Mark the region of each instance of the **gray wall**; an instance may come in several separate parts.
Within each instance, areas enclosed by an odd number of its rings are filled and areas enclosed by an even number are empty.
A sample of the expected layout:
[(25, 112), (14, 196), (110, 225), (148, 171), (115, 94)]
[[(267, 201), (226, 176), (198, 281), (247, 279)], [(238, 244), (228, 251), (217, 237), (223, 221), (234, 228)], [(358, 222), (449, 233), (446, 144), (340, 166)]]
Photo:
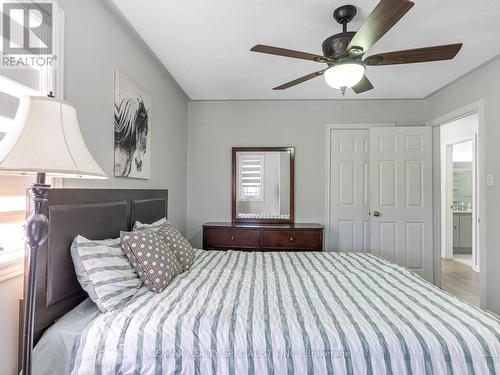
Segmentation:
[(325, 204), (325, 125), (331, 123), (395, 123), (399, 125), (421, 125), (425, 124), (424, 105), (423, 100), (401, 100), (359, 101), (348, 100), (344, 101), (221, 101), (189, 102), (187, 227), (188, 239), (196, 246), (201, 246), (201, 225), (208, 221), (231, 221), (231, 146), (296, 146), (295, 210), (297, 222), (324, 222)]
[[(122, 18), (108, 1), (96, 0), (60, 0), (60, 4), (65, 12), (65, 99), (76, 106), (83, 136), (91, 152), (110, 178), (106, 180), (65, 180), (64, 187), (133, 188), (169, 188), (169, 218), (184, 233), (186, 217), (187, 125), (188, 97), (142, 40)], [(128, 75), (152, 96), (152, 168), (151, 179), (145, 180), (118, 178), (113, 177), (113, 119), (114, 73), (116, 67)]]
[(497, 59), (427, 98), (426, 103), (426, 114), (428, 121), (477, 101), (483, 99), (485, 104), (485, 109), (486, 173), (494, 174), (498, 178), (495, 186), (487, 187), (486, 196), (486, 238), (487, 250), (480, 255), (487, 257), (483, 263), (487, 268), (482, 270), (486, 278), (486, 307), (495, 312), (500, 313), (500, 300), (498, 288), (500, 284), (500, 252), (498, 248), (500, 241), (500, 232), (498, 228), (498, 219), (500, 215), (500, 185), (497, 181), (500, 176), (500, 153), (498, 145), (500, 138), (500, 80), (498, 76), (500, 69), (500, 59)]

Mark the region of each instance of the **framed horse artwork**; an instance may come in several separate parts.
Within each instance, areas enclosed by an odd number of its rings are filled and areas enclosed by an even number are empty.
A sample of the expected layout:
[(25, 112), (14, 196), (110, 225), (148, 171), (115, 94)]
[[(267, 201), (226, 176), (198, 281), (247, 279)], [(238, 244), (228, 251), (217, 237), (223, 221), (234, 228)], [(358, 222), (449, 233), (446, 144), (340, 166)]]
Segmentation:
[(114, 176), (144, 179), (149, 179), (151, 174), (151, 97), (142, 89), (134, 83), (132, 79), (117, 69), (115, 75), (114, 121)]

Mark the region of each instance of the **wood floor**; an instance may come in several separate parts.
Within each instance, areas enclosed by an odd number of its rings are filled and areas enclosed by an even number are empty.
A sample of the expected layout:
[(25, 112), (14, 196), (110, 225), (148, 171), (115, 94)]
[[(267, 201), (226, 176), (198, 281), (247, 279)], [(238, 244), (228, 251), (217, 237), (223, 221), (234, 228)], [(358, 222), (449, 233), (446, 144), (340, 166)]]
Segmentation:
[(479, 306), (480, 304), (480, 277), (479, 273), (473, 271), (472, 268), (456, 261), (446, 259), (442, 259), (441, 265), (442, 265), (441, 285), (442, 289), (474, 305)]

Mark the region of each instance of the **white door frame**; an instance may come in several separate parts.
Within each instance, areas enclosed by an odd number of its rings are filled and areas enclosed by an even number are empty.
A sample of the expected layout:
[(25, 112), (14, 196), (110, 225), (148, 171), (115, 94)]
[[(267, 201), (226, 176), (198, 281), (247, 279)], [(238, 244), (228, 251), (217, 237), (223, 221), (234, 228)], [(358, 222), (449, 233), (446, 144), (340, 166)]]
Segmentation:
[(427, 122), (426, 125), (434, 127), (433, 150), (434, 148), (434, 228), (435, 274), (435, 279), (438, 286), (441, 282), (441, 209), (441, 168), (440, 145), (440, 126), (444, 125), (464, 117), (477, 113), (479, 118), (477, 148), (477, 182), (477, 225), (478, 223), (477, 243), (479, 251), (480, 281), (480, 301), (481, 307), (485, 307), (486, 277), (486, 270), (485, 263), (487, 251), (485, 231), (486, 225), (486, 217), (485, 213), (486, 203), (486, 183), (485, 132), (485, 101), (483, 99)]
[[(329, 245), (329, 233), (331, 212), (330, 208), (331, 200), (330, 191), (331, 193), (331, 159), (330, 155), (331, 143), (331, 133), (335, 130), (368, 130), (374, 127), (393, 127), (397, 125), (394, 123), (340, 123), (334, 124), (327, 124), (325, 128), (325, 157), (326, 161), (325, 172), (326, 179), (325, 184), (325, 202), (326, 206), (325, 213), (325, 220), (324, 241), (325, 245)], [(326, 246), (325, 251), (330, 251)]]

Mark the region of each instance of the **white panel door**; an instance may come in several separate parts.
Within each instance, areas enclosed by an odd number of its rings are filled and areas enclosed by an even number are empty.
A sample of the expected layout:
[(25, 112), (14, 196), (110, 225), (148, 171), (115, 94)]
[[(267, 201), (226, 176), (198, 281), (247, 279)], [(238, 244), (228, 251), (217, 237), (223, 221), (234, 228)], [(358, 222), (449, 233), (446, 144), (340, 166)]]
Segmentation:
[(370, 247), (369, 233), (370, 229), (369, 212), (369, 197), (368, 160), (369, 134), (368, 130), (333, 130), (331, 134), (331, 147), (330, 154), (331, 162), (330, 221), (328, 250), (349, 251), (369, 251)]
[(369, 130), (370, 199), (371, 205), (370, 228), (371, 252), (413, 270), (429, 281), (433, 282), (433, 273), (432, 172), (432, 127), (388, 127), (386, 128), (373, 128)]

